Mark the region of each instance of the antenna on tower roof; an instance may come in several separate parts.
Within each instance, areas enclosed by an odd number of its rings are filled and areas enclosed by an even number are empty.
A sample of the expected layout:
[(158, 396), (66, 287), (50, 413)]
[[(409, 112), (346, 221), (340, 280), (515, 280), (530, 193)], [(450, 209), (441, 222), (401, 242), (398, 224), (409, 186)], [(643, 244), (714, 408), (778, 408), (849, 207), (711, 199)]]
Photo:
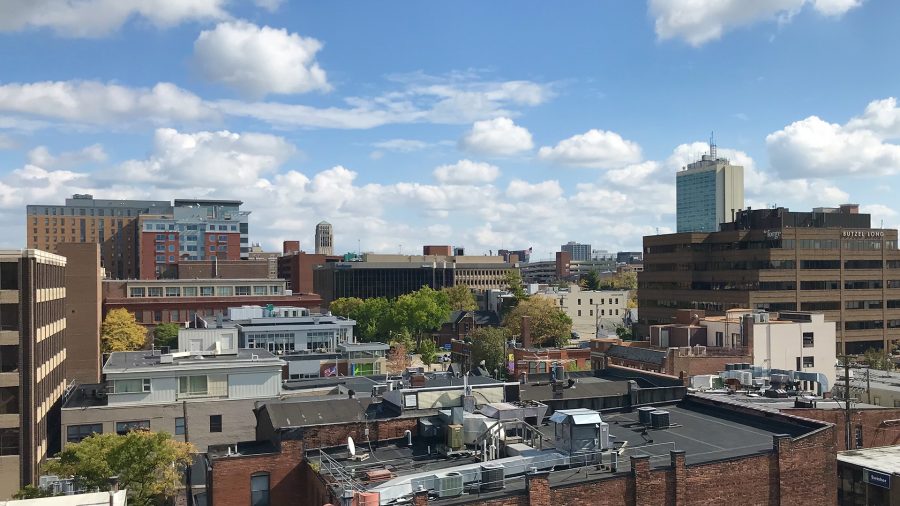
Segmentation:
[(710, 157), (713, 161), (717, 159), (717, 151), (714, 136), (714, 131), (712, 131), (710, 137), (709, 145)]

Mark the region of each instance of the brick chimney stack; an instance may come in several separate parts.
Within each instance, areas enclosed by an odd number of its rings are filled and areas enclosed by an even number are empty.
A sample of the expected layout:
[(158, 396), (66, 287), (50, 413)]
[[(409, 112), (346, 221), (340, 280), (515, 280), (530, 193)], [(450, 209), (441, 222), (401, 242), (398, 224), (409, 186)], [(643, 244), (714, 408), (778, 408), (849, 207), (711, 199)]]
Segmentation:
[(530, 316), (521, 316), (521, 329), (520, 334), (523, 348), (527, 349), (533, 347), (530, 330)]

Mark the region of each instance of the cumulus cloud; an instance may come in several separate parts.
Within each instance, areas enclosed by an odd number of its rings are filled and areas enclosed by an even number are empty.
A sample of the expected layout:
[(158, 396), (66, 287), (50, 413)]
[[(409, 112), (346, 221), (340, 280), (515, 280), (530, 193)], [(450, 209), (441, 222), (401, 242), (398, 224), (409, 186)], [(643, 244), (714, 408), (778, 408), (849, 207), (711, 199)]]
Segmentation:
[(407, 153), (422, 150), (429, 146), (429, 144), (421, 140), (397, 138), (373, 143), (373, 147), (381, 150)]
[(0, 18), (0, 31), (6, 32), (44, 28), (52, 30), (59, 35), (69, 37), (101, 37), (117, 30), (132, 18), (148, 22), (158, 27), (169, 27), (188, 21), (203, 21), (227, 18), (228, 13), (223, 9), (228, 0), (10, 0), (2, 3), (3, 14)]
[(256, 184), (262, 176), (281, 166), (295, 151), (295, 147), (281, 137), (257, 133), (234, 133), (229, 131), (184, 133), (170, 128), (156, 129), (153, 154), (146, 159), (126, 161), (117, 171), (118, 176), (126, 181), (143, 182), (153, 182), (161, 186), (182, 187), (232, 185), (238, 188)]
[(797, 177), (805, 176), (820, 177), (840, 175), (884, 175), (900, 173), (900, 146), (886, 141), (900, 136), (900, 112), (897, 108), (895, 98), (872, 101), (861, 116), (852, 119), (845, 125), (830, 123), (816, 116), (806, 117), (766, 136), (767, 149), (772, 167), (781, 175)]
[(39, 146), (28, 152), (28, 161), (30, 165), (53, 169), (68, 168), (91, 163), (101, 163), (107, 161), (107, 155), (102, 146), (98, 144), (94, 144), (77, 151), (68, 152), (64, 152), (54, 156), (45, 146)]
[(459, 141), (459, 147), (464, 150), (483, 155), (506, 156), (515, 155), (533, 148), (532, 134), (525, 128), (517, 125), (508, 117), (499, 117), (490, 120), (476, 121), (473, 126)]
[(807, 5), (820, 14), (831, 17), (838, 17), (862, 4), (862, 0), (669, 0), (650, 0), (649, 7), (650, 15), (654, 18), (656, 34), (660, 40), (680, 38), (695, 47), (719, 38), (726, 31), (764, 21), (788, 22)]
[(33, 83), (13, 83), (0, 85), (0, 112), (13, 113), (88, 124), (118, 124), (136, 121), (147, 121), (155, 123), (186, 122), (216, 119), (219, 115), (199, 97), (170, 83), (158, 83), (152, 88), (133, 88), (111, 83), (104, 83), (96, 81), (46, 81)]
[(597, 168), (616, 168), (641, 160), (641, 148), (637, 143), (624, 139), (616, 132), (593, 129), (585, 133), (576, 135), (561, 141), (554, 147), (543, 146), (538, 152), (538, 157), (547, 162), (564, 165)]
[(468, 184), (489, 183), (494, 181), (500, 174), (499, 168), (491, 164), (463, 159), (454, 164), (444, 165), (435, 168), (433, 172), (434, 176), (440, 183), (464, 185)]
[(208, 79), (234, 88), (247, 95), (259, 97), (269, 94), (288, 94), (303, 93), (315, 90), (330, 91), (325, 72), (316, 61), (316, 53), (324, 47), (318, 40), (301, 36), (287, 31), (266, 26), (261, 27), (245, 21), (222, 22), (213, 29), (201, 31), (194, 45), (194, 60), (201, 74)]
[(563, 196), (563, 190), (558, 181), (554, 180), (550, 180), (537, 183), (532, 183), (519, 179), (512, 179), (508, 185), (505, 193), (507, 197), (514, 199), (555, 199)]

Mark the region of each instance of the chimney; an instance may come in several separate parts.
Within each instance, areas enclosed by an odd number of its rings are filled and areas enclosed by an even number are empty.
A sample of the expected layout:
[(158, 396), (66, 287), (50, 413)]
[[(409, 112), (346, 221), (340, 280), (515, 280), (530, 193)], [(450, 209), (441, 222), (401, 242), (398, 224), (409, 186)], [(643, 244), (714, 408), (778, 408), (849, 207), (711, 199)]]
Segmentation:
[(530, 316), (521, 316), (521, 328), (520, 332), (522, 344), (523, 348), (527, 349), (533, 346), (531, 338), (530, 327)]

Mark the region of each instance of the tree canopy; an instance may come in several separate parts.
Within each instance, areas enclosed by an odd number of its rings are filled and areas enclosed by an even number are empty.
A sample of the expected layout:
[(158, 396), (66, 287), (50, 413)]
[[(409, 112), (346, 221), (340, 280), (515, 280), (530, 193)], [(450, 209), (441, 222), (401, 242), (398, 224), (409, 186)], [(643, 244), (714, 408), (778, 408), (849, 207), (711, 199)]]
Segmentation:
[(444, 288), (442, 291), (447, 295), (451, 311), (469, 311), (478, 309), (475, 297), (470, 288), (465, 285), (456, 285), (456, 286)]
[(424, 332), (436, 330), (449, 318), (451, 311), (448, 297), (445, 292), (434, 290), (427, 286), (423, 286), (420, 290), (398, 297), (391, 307), (391, 322), (394, 329), (405, 329), (419, 341)]
[(391, 302), (384, 298), (378, 298), (362, 299), (354, 297), (350, 298), (340, 298), (333, 301), (330, 305), (331, 314), (347, 317), (356, 321), (356, 325), (354, 330), (357, 340), (361, 342), (370, 342), (387, 340), (389, 332)]
[(156, 347), (162, 347), (177, 348), (178, 344), (178, 333), (181, 326), (176, 323), (170, 323), (162, 323), (156, 326), (153, 330), (153, 336), (154, 340), (153, 345)]
[(483, 360), (485, 369), (491, 373), (495, 370), (502, 371), (506, 371), (507, 356), (507, 342), (510, 336), (509, 330), (502, 327), (483, 327), (475, 330), (472, 335), (472, 341), (470, 346), (471, 360), (471, 364), (472, 368), (477, 367)]
[(141, 349), (146, 344), (147, 332), (145, 328), (136, 322), (134, 315), (125, 309), (113, 309), (108, 313), (101, 326), (101, 340), (103, 352), (132, 351)]
[(438, 349), (436, 343), (431, 339), (422, 339), (417, 349), (420, 359), (425, 366), (429, 366), (437, 361)]
[(403, 372), (406, 368), (410, 367), (412, 363), (406, 345), (401, 342), (397, 342), (389, 351), (386, 358), (386, 365), (388, 372), (395, 373)]
[(586, 275), (580, 280), (580, 286), (586, 290), (596, 291), (600, 289), (601, 283), (600, 277), (598, 271), (595, 269), (590, 269)]
[(554, 300), (548, 297), (532, 297), (522, 301), (505, 316), (504, 325), (512, 336), (518, 336), (521, 332), (521, 320), (523, 316), (530, 316), (530, 333), (533, 344), (539, 346), (562, 346), (566, 344), (571, 336), (572, 328), (572, 320), (555, 304)]
[(504, 279), (505, 284), (508, 291), (513, 294), (517, 301), (521, 301), (527, 297), (521, 275), (518, 269), (511, 269), (505, 274)]
[(92, 435), (80, 442), (67, 444), (58, 455), (58, 459), (48, 461), (44, 469), (45, 473), (63, 476), (73, 476), (79, 488), (104, 490), (108, 488), (110, 477), (117, 476), (121, 487), (128, 489), (129, 504), (144, 506), (159, 503), (162, 499), (173, 498), (181, 481), (182, 472), (191, 462), (191, 453), (196, 451), (192, 445), (173, 440), (169, 434), (144, 431), (132, 431), (124, 435), (110, 433)]
[(600, 281), (600, 289), (605, 290), (637, 290), (637, 273), (632, 271), (631, 271), (618, 273), (611, 277)]

